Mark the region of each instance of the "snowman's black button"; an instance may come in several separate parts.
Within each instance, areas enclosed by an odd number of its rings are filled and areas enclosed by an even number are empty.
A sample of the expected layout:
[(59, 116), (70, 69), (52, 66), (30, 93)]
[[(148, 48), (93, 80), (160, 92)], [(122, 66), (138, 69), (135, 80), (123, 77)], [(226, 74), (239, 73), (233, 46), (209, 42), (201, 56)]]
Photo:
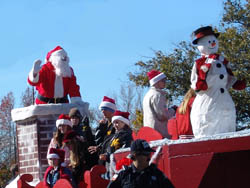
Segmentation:
[(221, 93), (224, 93), (224, 89), (222, 88), (220, 88)]
[(219, 63), (218, 63), (215, 65), (219, 68), (221, 68), (221, 64)]
[(221, 74), (219, 77), (221, 79), (225, 78), (223, 77), (225, 76)]

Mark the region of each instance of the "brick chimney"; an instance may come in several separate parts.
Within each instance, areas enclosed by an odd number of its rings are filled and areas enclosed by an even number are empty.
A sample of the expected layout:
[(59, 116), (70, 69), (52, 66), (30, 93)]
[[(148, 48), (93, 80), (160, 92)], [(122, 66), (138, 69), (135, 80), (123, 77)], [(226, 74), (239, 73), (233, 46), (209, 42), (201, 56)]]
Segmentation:
[(79, 106), (75, 104), (57, 104), (35, 105), (29, 106), (29, 107), (13, 109), (11, 113), (12, 119), (16, 124), (17, 130), (17, 142), (19, 170), (19, 175), (26, 174), (32, 174), (34, 179), (32, 184), (35, 184), (40, 181), (43, 180), (43, 176), (46, 169), (48, 167), (47, 158), (46, 158), (48, 146), (53, 135), (53, 133), (56, 129), (56, 121), (59, 115), (62, 113), (68, 114), (70, 109), (74, 107), (78, 108), (84, 117), (89, 115), (88, 106), (90, 105), (87, 103), (83, 103), (83, 105)]

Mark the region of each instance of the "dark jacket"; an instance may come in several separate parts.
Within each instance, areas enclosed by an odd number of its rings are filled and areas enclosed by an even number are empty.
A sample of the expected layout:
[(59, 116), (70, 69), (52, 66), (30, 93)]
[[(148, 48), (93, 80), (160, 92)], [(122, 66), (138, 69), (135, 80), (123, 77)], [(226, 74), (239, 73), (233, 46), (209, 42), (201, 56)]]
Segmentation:
[[(46, 170), (45, 174), (44, 175), (44, 186), (47, 187), (52, 188), (59, 179), (67, 179), (71, 184), (72, 182), (72, 176), (71, 172), (68, 168), (59, 166), (58, 169), (54, 170), (55, 169), (51, 166), (49, 166)], [(73, 185), (74, 187), (74, 182)]]
[(124, 170), (119, 173), (118, 176), (115, 181), (111, 181), (108, 186), (108, 188), (174, 188), (173, 184), (170, 181), (156, 166), (155, 164), (152, 164), (148, 167), (142, 171), (137, 171), (136, 167), (132, 164), (132, 165), (128, 167)]
[(94, 139), (94, 134), (93, 136), (92, 131), (89, 125), (89, 121), (88, 117), (85, 117), (82, 122), (78, 123), (80, 124), (76, 126), (73, 126), (73, 129), (81, 139), (82, 141), (86, 141), (87, 142), (89, 146), (91, 146), (95, 144)]
[(116, 134), (111, 134), (110, 136), (106, 137), (102, 145), (101, 146), (101, 150), (100, 154), (107, 154), (107, 162), (109, 162), (109, 158), (110, 154), (114, 153), (117, 150), (121, 148), (131, 147), (130, 146), (133, 139), (132, 136), (132, 131), (130, 127), (126, 126), (121, 130), (120, 131), (115, 133)]
[(82, 155), (84, 156), (84, 160), (86, 161), (87, 165), (87, 170), (90, 170), (94, 165), (98, 164), (98, 157), (97, 153), (91, 154), (89, 152), (87, 148), (90, 146), (95, 145), (94, 136), (92, 133), (92, 131), (89, 125), (89, 121), (87, 117), (85, 117), (82, 122), (78, 125), (73, 127), (73, 130), (77, 133), (79, 140), (79, 144), (82, 145), (78, 147), (80, 147), (82, 151)]
[(111, 122), (107, 121), (106, 123), (99, 123), (98, 127), (96, 128), (95, 137), (95, 145), (98, 146), (99, 146), (104, 142), (105, 138), (105, 137), (109, 137), (111, 135), (115, 133), (115, 129), (113, 128), (113, 124)]

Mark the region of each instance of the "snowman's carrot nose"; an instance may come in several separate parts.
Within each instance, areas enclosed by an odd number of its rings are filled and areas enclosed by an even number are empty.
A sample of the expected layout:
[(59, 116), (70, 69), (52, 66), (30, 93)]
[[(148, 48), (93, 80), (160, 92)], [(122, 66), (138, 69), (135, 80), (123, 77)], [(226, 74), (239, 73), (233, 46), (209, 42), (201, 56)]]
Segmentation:
[(212, 42), (211, 46), (212, 45), (213, 48), (216, 44), (216, 42)]

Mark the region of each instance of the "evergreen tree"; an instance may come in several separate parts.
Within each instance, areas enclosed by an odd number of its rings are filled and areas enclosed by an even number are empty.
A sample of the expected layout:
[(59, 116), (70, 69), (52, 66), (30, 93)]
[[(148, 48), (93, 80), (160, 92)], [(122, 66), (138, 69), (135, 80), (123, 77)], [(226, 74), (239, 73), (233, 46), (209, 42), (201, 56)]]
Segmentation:
[[(250, 15), (249, 4), (247, 1), (243, 2), (239, 0), (226, 0), (224, 3), (224, 10), (223, 15), (219, 29), (220, 35), (219, 40), (220, 44), (219, 53), (223, 54), (231, 63), (233, 72), (238, 79), (249, 81), (250, 77), (249, 73), (250, 45), (250, 38), (249, 25)], [(153, 69), (156, 69), (166, 74), (167, 78), (166, 90), (168, 91), (167, 98), (171, 100), (176, 99), (180, 96), (183, 96), (190, 87), (190, 77), (192, 66), (199, 54), (195, 47), (191, 45), (191, 38), (189, 42), (182, 41), (171, 53), (164, 54), (160, 51), (155, 51), (155, 57), (144, 62), (140, 61), (135, 64), (138, 69), (139, 70), (128, 74), (131, 81), (139, 85), (144, 87), (148, 86), (148, 81), (146, 73)], [(249, 86), (243, 91), (238, 91), (230, 90), (232, 96), (236, 106), (237, 114), (237, 121), (243, 123), (250, 122), (250, 117), (249, 102), (250, 90)]]

